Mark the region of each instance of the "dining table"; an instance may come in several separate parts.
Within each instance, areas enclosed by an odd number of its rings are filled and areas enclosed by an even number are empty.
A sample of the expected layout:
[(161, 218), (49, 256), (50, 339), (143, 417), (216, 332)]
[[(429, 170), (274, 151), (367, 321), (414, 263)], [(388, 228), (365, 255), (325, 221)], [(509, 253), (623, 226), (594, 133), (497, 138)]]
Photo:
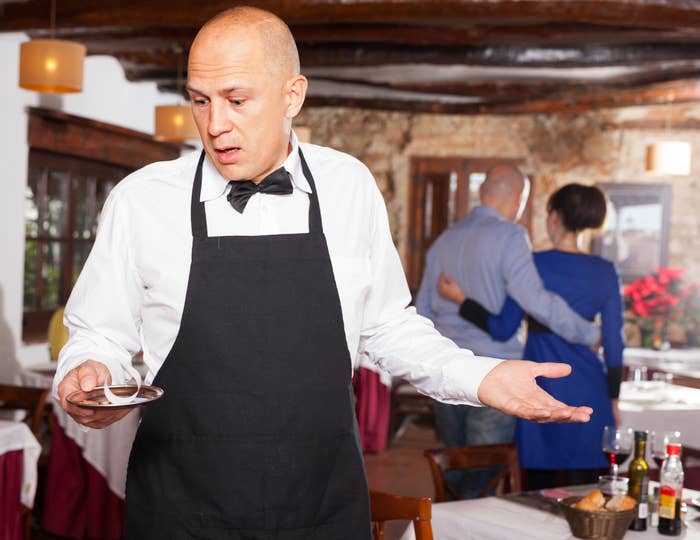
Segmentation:
[[(431, 523), (434, 537), (437, 540), (570, 540), (574, 538), (557, 502), (561, 494), (584, 494), (595, 487), (587, 484), (587, 486), (571, 486), (556, 490), (547, 490), (440, 503), (433, 503)], [(692, 504), (688, 504), (684, 519), (684, 530), (681, 537), (685, 540), (700, 540), (700, 509)], [(656, 528), (649, 526), (645, 532), (628, 531), (625, 536), (625, 540), (643, 540), (669, 538), (658, 533)], [(400, 540), (415, 540), (413, 525), (409, 523), (400, 536)], [(684, 489), (684, 499), (691, 500), (700, 496), (700, 492)]]
[[(51, 396), (55, 421), (52, 433), (42, 514), (42, 528), (49, 533), (75, 539), (119, 540), (122, 536), (127, 465), (131, 448), (140, 419), (140, 412), (137, 408), (117, 422), (103, 429), (93, 429), (82, 426), (73, 420)], [(26, 368), (21, 376), (24, 385), (39, 387), (51, 387), (55, 363)]]
[(665, 381), (623, 381), (621, 386), (618, 406), (622, 425), (638, 430), (644, 430), (660, 432), (671, 431), (681, 431), (681, 444), (700, 449), (700, 430), (698, 426), (700, 418), (700, 389), (671, 384)]
[(4, 540), (22, 540), (24, 534), (22, 507), (33, 508), (37, 484), (37, 465), (41, 450), (41, 445), (25, 423), (18, 421), (0, 419), (0, 538)]

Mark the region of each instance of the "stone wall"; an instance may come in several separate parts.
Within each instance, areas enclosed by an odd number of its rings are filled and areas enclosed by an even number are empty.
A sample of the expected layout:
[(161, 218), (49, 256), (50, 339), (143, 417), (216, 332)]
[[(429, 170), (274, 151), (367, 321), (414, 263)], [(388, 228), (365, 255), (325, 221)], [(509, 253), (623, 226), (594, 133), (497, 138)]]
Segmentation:
[[(558, 187), (570, 182), (593, 183), (601, 182), (668, 183), (672, 188), (669, 265), (687, 267), (690, 277), (700, 279), (700, 194), (698, 190), (700, 170), (697, 154), (700, 150), (700, 129), (674, 129), (674, 125), (690, 125), (700, 117), (700, 105), (675, 105), (670, 106), (621, 108), (582, 113), (495, 116), (491, 115), (469, 116), (418, 114), (337, 108), (310, 108), (303, 111), (297, 123), (311, 127), (312, 142), (333, 147), (351, 154), (364, 161), (373, 172), (387, 203), (394, 239), (405, 262), (408, 244), (407, 240), (410, 160), (412, 156), (479, 157), (515, 158), (523, 161), (522, 169), (533, 176), (533, 205), (532, 238), (535, 249), (545, 249), (549, 244), (544, 225), (545, 206), (548, 195)], [(645, 148), (648, 143), (670, 137), (691, 141), (696, 157), (690, 177), (656, 177), (644, 171)], [(635, 122), (656, 121), (656, 129), (639, 129)]]

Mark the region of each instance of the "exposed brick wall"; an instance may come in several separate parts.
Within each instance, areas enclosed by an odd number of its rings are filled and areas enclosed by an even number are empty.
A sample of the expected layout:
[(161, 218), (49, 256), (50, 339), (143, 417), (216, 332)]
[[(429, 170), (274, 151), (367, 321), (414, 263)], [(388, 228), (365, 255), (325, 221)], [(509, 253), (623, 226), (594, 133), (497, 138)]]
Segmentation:
[[(700, 279), (700, 170), (697, 157), (700, 147), (700, 130), (685, 129), (673, 131), (673, 122), (700, 118), (700, 105), (678, 105), (662, 107), (636, 107), (575, 114), (493, 116), (465, 116), (418, 114), (337, 108), (310, 108), (303, 111), (297, 122), (312, 127), (312, 142), (333, 147), (358, 157), (371, 169), (386, 200), (395, 241), (404, 260), (407, 248), (408, 198), (410, 158), (414, 156), (500, 157), (521, 159), (524, 171), (533, 175), (533, 244), (536, 249), (545, 249), (549, 244), (544, 226), (545, 206), (548, 195), (558, 187), (567, 183), (626, 182), (670, 183), (672, 187), (670, 246), (670, 265), (686, 267), (693, 278)], [(644, 171), (645, 148), (648, 143), (671, 137), (690, 141), (695, 151), (693, 171), (690, 177), (656, 177)], [(662, 129), (648, 130), (620, 127), (620, 123), (645, 119), (661, 120)]]

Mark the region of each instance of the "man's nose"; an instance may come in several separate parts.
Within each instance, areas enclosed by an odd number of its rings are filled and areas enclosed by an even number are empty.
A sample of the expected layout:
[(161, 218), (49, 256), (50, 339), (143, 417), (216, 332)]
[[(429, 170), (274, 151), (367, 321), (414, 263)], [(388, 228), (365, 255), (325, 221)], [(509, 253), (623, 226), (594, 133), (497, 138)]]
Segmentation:
[(233, 124), (228, 116), (228, 108), (226, 102), (211, 102), (210, 105), (208, 127), (209, 136), (215, 137), (232, 130)]

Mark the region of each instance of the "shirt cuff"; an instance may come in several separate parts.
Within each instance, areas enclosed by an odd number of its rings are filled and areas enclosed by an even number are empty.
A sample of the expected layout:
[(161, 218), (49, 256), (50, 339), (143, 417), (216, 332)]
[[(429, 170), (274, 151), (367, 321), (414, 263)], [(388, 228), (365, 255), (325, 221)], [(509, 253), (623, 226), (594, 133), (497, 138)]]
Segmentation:
[(487, 374), (504, 360), (489, 357), (475, 356), (468, 354), (466, 358), (456, 359), (442, 366), (443, 374), (443, 387), (442, 396), (434, 396), (439, 401), (449, 404), (466, 404), (474, 406), (484, 406), (478, 398), (478, 390), (481, 383)]

